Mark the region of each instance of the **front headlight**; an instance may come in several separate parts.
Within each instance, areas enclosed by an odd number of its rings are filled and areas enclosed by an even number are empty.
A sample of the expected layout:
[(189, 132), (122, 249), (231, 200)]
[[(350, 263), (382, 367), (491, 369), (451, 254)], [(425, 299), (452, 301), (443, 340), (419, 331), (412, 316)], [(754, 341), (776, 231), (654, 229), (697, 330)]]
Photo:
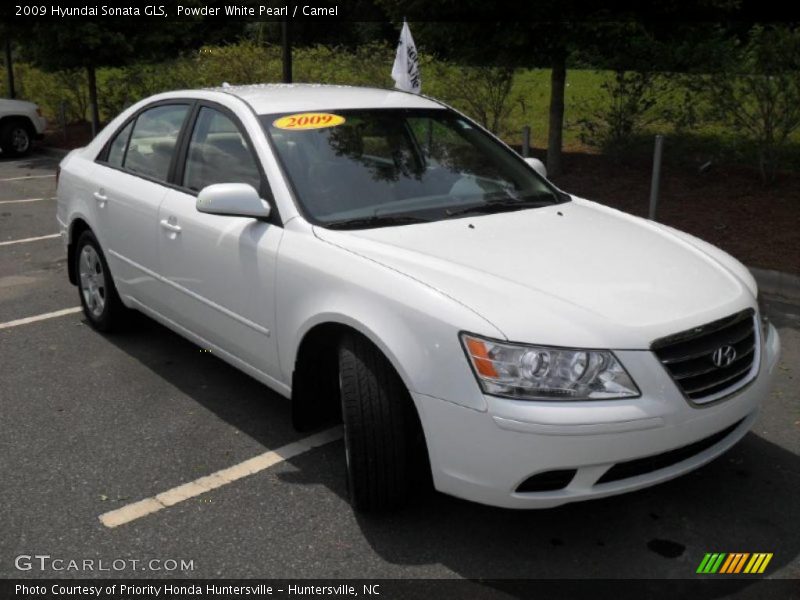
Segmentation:
[(518, 399), (543, 400), (582, 400), (626, 398), (639, 396), (639, 390), (612, 352), (604, 350), (586, 350), (524, 345), (507, 343), (462, 333), (461, 340), (479, 383), (485, 393)]

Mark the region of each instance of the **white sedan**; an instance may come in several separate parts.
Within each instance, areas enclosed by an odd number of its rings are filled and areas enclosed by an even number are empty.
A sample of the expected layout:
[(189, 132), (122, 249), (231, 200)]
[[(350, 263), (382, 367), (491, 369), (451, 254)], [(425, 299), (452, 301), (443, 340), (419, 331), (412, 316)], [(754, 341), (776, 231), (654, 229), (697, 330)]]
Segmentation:
[(295, 425), (302, 430), (343, 420), (349, 489), (355, 508), (372, 511), (401, 505), (418, 485), (430, 479), (441, 492), (500, 507), (538, 508), (621, 493), (665, 481), (703, 465), (729, 449), (753, 426), (761, 400), (767, 397), (780, 350), (778, 333), (759, 310), (756, 284), (745, 267), (717, 248), (676, 230), (564, 193), (546, 179), (541, 162), (525, 160), (471, 120), (433, 99), (397, 91), (317, 85), (264, 85), (164, 93), (141, 101), (117, 117), (87, 147), (73, 151), (62, 161), (58, 186), (58, 218), (68, 257), (70, 281), (77, 285), (88, 324), (103, 332), (119, 326), (131, 308), (145, 313), (292, 400)]

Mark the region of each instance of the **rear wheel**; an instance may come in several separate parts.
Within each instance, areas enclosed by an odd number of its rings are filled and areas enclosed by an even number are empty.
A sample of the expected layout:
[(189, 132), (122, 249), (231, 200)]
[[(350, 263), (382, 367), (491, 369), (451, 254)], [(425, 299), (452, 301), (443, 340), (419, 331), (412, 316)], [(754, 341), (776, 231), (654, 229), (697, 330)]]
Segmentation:
[(5, 123), (0, 129), (0, 148), (5, 156), (24, 156), (29, 152), (32, 146), (32, 134), (27, 124), (20, 120), (13, 120)]
[(128, 314), (128, 310), (122, 303), (118, 295), (105, 258), (93, 233), (87, 230), (81, 234), (76, 244), (75, 259), (75, 272), (78, 276), (78, 285), (80, 298), (84, 313), (91, 326), (100, 331), (107, 332), (120, 327)]
[(348, 484), (351, 502), (356, 509), (362, 511), (381, 511), (398, 508), (407, 503), (414, 483), (425, 480), (424, 474), (430, 470), (427, 461), (420, 458), (425, 454), (422, 432), (413, 403), (401, 379), (383, 354), (367, 339), (358, 335), (346, 335), (342, 342), (339, 353), (339, 372)]

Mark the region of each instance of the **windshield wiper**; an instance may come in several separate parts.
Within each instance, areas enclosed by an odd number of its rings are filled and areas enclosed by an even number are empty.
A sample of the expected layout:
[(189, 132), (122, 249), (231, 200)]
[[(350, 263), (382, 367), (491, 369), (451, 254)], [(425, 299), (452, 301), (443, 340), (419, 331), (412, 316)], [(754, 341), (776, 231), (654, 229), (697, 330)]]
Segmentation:
[(541, 199), (535, 200), (514, 200), (510, 198), (504, 198), (502, 199), (490, 200), (482, 204), (476, 205), (454, 210), (447, 210), (446, 212), (449, 217), (467, 214), (488, 214), (513, 210), (520, 210), (528, 208), (552, 205), (554, 201)]
[(348, 219), (326, 223), (324, 226), (331, 229), (354, 229), (391, 226), (430, 222), (428, 220), (417, 217), (405, 215), (401, 216), (381, 215), (374, 215), (372, 216)]

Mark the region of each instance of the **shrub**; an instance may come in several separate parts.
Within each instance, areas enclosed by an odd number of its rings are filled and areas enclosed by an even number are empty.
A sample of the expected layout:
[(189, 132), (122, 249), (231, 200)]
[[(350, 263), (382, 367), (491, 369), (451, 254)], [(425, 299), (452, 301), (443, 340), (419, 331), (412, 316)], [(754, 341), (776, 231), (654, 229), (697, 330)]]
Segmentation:
[(495, 134), (502, 134), (509, 130), (509, 119), (516, 104), (520, 104), (524, 113), (525, 105), (521, 95), (513, 90), (515, 69), (504, 67), (457, 67), (447, 64), (444, 69), (449, 88), (443, 91), (443, 96)]
[(800, 32), (784, 26), (765, 27), (755, 26), (744, 44), (729, 42), (725, 63), (719, 73), (698, 79), (696, 83), (708, 97), (709, 115), (752, 144), (763, 182), (773, 182), (792, 136), (800, 127)]
[(583, 143), (599, 148), (602, 152), (618, 158), (625, 154), (631, 147), (633, 140), (652, 124), (663, 119), (667, 114), (662, 107), (662, 100), (673, 91), (673, 82), (668, 76), (646, 71), (619, 71), (615, 72), (600, 85), (601, 92), (596, 102), (591, 105), (585, 102), (581, 112), (586, 115), (577, 120), (580, 130), (580, 138)]
[(294, 79), (298, 81), (379, 87), (384, 88), (392, 86), (391, 69), (394, 58), (394, 50), (385, 44), (372, 43), (361, 46), (352, 51), (348, 51), (342, 48), (319, 46), (297, 49), (294, 54)]
[(81, 121), (86, 118), (89, 103), (85, 72), (81, 71), (66, 71), (50, 73), (34, 68), (24, 63), (14, 65), (17, 93), (19, 97), (34, 100), (48, 117), (54, 121), (59, 118), (62, 102), (64, 103), (65, 115), (68, 122)]
[[(220, 86), (224, 81), (232, 85), (241, 84), (279, 82), (282, 75), (281, 50), (279, 46), (261, 44), (250, 39), (225, 46), (206, 46), (193, 53), (156, 64), (139, 63), (117, 68), (99, 68), (97, 72), (99, 106), (102, 119), (106, 121), (142, 98), (165, 90)], [(465, 67), (435, 60), (424, 52), (421, 56), (424, 92), (453, 105), (497, 134), (518, 136), (519, 127), (513, 125), (515, 111), (524, 117), (525, 107), (521, 90), (514, 87), (516, 71), (510, 69), (487, 67)], [(395, 51), (393, 47), (383, 43), (368, 43), (351, 50), (338, 47), (317, 46), (293, 49), (294, 81), (392, 88), (391, 72)], [(84, 121), (88, 113), (88, 93), (85, 72), (47, 73), (23, 63), (17, 63), (16, 72), (20, 95), (35, 100), (51, 120), (57, 119), (61, 102), (66, 103), (68, 121)]]

